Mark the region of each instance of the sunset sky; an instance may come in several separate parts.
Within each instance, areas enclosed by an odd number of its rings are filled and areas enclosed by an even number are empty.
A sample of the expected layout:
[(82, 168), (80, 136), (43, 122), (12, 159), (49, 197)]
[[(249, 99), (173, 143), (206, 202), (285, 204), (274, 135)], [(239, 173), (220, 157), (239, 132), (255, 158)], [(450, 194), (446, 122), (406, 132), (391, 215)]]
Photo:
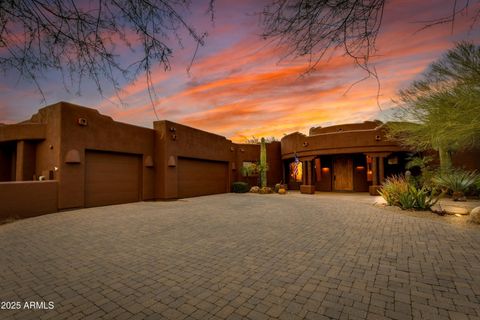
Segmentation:
[[(306, 133), (310, 127), (386, 118), (390, 114), (396, 92), (407, 85), (456, 41), (469, 40), (478, 44), (480, 21), (470, 30), (474, 11), (479, 5), (478, 1), (470, 5), (471, 14), (457, 16), (453, 30), (451, 25), (440, 25), (418, 32), (427, 20), (444, 17), (451, 13), (453, 0), (422, 1), (414, 0), (399, 0), (387, 1), (383, 23), (377, 42), (377, 56), (373, 61), (381, 81), (380, 109), (377, 105), (377, 83), (373, 80), (366, 80), (356, 85), (345, 95), (346, 88), (366, 75), (340, 52), (320, 64), (314, 73), (301, 76), (307, 65), (306, 60), (285, 58), (283, 49), (260, 37), (262, 30), (256, 13), (261, 11), (266, 1), (249, 1), (217, 0), (214, 24), (210, 23), (206, 4), (193, 1), (192, 14), (187, 20), (201, 32), (208, 32), (205, 46), (201, 47), (189, 75), (186, 70), (194, 50), (193, 44), (186, 39), (184, 48), (175, 47), (171, 70), (166, 72), (161, 67), (154, 71), (153, 81), (160, 103), (157, 107), (159, 117), (219, 134), (238, 142), (253, 136), (274, 136), (280, 139), (284, 134), (298, 131)], [(43, 103), (33, 84), (10, 76), (0, 78), (0, 122), (13, 123), (27, 119), (39, 108), (62, 100), (98, 109), (102, 113), (110, 116), (115, 120), (151, 128), (156, 119), (146, 89), (145, 77), (140, 76), (135, 83), (126, 84), (121, 95), (123, 104), (119, 103), (117, 97), (102, 98), (87, 82), (82, 89), (81, 96), (66, 92), (61, 77), (47, 74), (40, 82), (47, 101)]]

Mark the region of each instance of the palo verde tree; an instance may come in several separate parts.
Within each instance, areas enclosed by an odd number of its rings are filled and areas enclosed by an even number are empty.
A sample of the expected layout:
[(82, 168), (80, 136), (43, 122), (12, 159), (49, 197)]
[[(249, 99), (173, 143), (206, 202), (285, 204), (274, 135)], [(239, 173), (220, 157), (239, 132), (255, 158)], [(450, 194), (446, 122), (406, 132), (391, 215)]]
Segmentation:
[(438, 151), (442, 172), (448, 170), (451, 166), (451, 154), (459, 150), (480, 147), (480, 46), (462, 41), (431, 65), (420, 80), (414, 82), (407, 88), (399, 92), (399, 109), (395, 116), (395, 122), (389, 123), (388, 128), (390, 137), (409, 147), (419, 151), (431, 149)]

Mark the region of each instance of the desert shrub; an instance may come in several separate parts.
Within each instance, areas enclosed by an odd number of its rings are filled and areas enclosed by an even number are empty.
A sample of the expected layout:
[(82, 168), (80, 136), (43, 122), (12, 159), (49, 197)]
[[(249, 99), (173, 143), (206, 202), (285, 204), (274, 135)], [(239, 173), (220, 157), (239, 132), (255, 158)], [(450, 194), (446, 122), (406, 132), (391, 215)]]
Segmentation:
[(232, 187), (232, 191), (235, 193), (244, 193), (249, 192), (250, 188), (249, 184), (245, 182), (233, 182)]
[(441, 195), (436, 197), (436, 189), (431, 189), (425, 186), (422, 187), (418, 187), (408, 179), (401, 175), (399, 176), (394, 176), (387, 179), (379, 191), (380, 195), (385, 199), (388, 205), (393, 206), (397, 206), (403, 209), (408, 209), (427, 210), (437, 202)]
[(456, 169), (449, 172), (439, 174), (432, 178), (433, 183), (438, 187), (443, 189), (448, 192), (452, 194), (454, 200), (459, 200), (464, 197), (469, 190), (473, 189), (480, 178), (479, 174), (475, 171), (468, 171)]
[(396, 175), (386, 179), (378, 193), (384, 198), (388, 205), (393, 206), (399, 206), (400, 195), (407, 192), (409, 183), (405, 177), (401, 175)]

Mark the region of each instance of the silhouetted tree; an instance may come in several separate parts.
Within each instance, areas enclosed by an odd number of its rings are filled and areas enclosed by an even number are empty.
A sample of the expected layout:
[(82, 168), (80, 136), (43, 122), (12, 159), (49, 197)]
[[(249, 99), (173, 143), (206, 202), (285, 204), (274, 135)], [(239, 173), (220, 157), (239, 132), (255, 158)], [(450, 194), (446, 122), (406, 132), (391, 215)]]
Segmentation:
[[(36, 0), (1, 0), (0, 5), (0, 67), (3, 71), (16, 70), (20, 76), (34, 81), (40, 91), (39, 78), (44, 72), (52, 70), (60, 71), (70, 84), (80, 84), (84, 78), (93, 80), (101, 94), (105, 78), (118, 93), (119, 87), (118, 79), (122, 77), (128, 80), (135, 79), (139, 73), (145, 73), (151, 90), (151, 74), (153, 66), (160, 65), (167, 71), (170, 67), (170, 59), (173, 53), (171, 40), (181, 42), (181, 34), (187, 34), (198, 46), (204, 44), (206, 34), (197, 32), (187, 21), (185, 17), (189, 14), (190, 0), (102, 0), (88, 1)], [(120, 55), (119, 51), (128, 48), (138, 57), (136, 61), (125, 61)], [(213, 20), (213, 8), (214, 0), (208, 0), (208, 10)]]
[[(267, 39), (272, 39), (288, 48), (287, 56), (297, 57), (308, 56), (310, 60), (310, 67), (308, 71), (313, 70), (331, 49), (340, 49), (348, 56), (352, 58), (355, 64), (367, 72), (367, 78), (372, 76), (378, 80), (374, 66), (368, 62), (376, 50), (375, 46), (377, 37), (381, 28), (385, 6), (390, 3), (385, 0), (275, 0), (267, 5), (262, 13), (264, 31), (263, 36)], [(438, 24), (444, 24), (449, 23), (453, 26), (457, 15), (466, 11), (470, 4), (468, 0), (461, 5), (456, 0), (452, 0), (452, 11), (444, 17), (439, 17), (430, 21), (423, 21), (423, 28), (428, 28)], [(480, 17), (480, 8), (475, 8), (472, 17), (472, 26)]]

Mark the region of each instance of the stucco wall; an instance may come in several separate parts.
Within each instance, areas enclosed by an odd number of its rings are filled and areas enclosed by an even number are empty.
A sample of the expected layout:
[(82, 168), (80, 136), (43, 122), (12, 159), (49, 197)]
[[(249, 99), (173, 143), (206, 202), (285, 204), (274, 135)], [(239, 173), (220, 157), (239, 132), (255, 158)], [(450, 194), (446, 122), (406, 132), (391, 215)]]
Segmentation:
[[(97, 150), (135, 154), (142, 156), (142, 180), (143, 200), (154, 199), (154, 188), (153, 184), (154, 174), (154, 168), (143, 165), (148, 156), (153, 157), (154, 137), (153, 130), (114, 121), (110, 117), (102, 115), (95, 109), (86, 108), (65, 103), (61, 103), (61, 147), (59, 153), (58, 171), (59, 187), (59, 208), (84, 207), (85, 181), (85, 150)], [(66, 155), (71, 150), (78, 150), (80, 157), (80, 163), (66, 163)], [(86, 119), (86, 125), (79, 125), (78, 119)]]
[(342, 154), (353, 153), (376, 152), (389, 152), (402, 151), (403, 149), (395, 143), (386, 139), (384, 130), (378, 127), (377, 129), (326, 133), (309, 136), (296, 132), (286, 136), (281, 141), (281, 148), (282, 158), (286, 159), (293, 157), (296, 152), (298, 156), (310, 156), (326, 154)]
[(36, 216), (57, 211), (57, 197), (58, 181), (19, 181), (17, 182), (0, 182), (0, 219), (13, 218), (24, 218)]
[[(178, 164), (178, 157), (228, 162), (229, 178), (228, 185), (230, 185), (232, 178), (232, 164), (235, 159), (235, 151), (234, 144), (229, 140), (224, 137), (197, 129), (169, 121), (159, 121), (154, 122), (156, 159), (157, 167), (155, 180), (156, 184), (155, 196), (159, 199), (170, 199), (178, 197), (177, 174), (177, 166), (167, 166), (170, 156)], [(225, 191), (229, 191), (227, 185)]]

